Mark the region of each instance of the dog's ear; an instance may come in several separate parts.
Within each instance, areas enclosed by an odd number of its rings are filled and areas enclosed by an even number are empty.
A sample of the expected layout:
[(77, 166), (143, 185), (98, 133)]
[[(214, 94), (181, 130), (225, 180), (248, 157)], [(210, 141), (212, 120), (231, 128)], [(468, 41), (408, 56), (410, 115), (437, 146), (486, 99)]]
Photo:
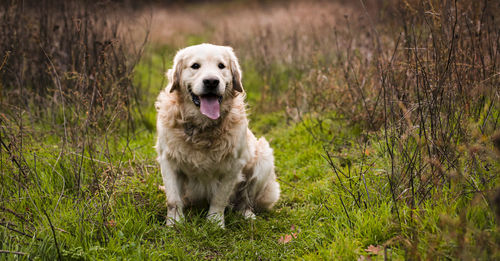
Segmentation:
[(181, 55), (177, 55), (174, 60), (174, 63), (173, 68), (168, 70), (167, 75), (169, 81), (172, 85), (171, 84), (170, 92), (172, 92), (176, 89), (180, 89), (180, 82), (181, 74), (183, 67), (183, 61), (184, 60), (179, 57), (177, 57)]
[(232, 74), (232, 81), (233, 89), (239, 92), (243, 92), (243, 86), (241, 80), (242, 75), (241, 72), (240, 66), (238, 62), (238, 60), (231, 47), (227, 47), (230, 59), (230, 67)]

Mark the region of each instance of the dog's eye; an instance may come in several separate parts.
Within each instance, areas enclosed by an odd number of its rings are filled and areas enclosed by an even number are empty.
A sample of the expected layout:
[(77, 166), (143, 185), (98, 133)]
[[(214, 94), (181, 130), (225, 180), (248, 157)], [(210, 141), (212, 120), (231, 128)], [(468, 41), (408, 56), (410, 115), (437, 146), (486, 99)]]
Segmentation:
[(219, 69), (224, 69), (225, 67), (226, 66), (222, 63), (219, 63), (218, 65)]
[(191, 65), (191, 68), (194, 69), (199, 69), (200, 68), (200, 64), (196, 63), (195, 63)]

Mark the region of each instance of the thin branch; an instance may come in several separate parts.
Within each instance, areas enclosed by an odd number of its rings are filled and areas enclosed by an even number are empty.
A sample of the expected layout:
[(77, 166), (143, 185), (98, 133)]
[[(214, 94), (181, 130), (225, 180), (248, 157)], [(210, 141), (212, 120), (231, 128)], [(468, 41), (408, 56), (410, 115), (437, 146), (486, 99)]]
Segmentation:
[(9, 224), (1, 222), (0, 221), (0, 226), (2, 226), (12, 231), (24, 236), (40, 241), (42, 241), (42, 239), (40, 239), (34, 236), (35, 235), (30, 235), (18, 230), (13, 228), (9, 226)]
[(28, 255), (28, 253), (16, 251), (2, 250), (0, 250), (0, 253), (12, 254), (19, 255)]

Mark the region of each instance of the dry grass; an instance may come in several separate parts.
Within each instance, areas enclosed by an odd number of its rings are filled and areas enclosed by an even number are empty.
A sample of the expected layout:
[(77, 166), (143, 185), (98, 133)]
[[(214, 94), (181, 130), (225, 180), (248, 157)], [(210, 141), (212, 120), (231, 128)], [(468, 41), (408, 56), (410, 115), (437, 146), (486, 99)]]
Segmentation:
[[(151, 25), (151, 44), (167, 44), (180, 47), (186, 45), (184, 36), (195, 35), (204, 35), (208, 36), (207, 32), (210, 32), (210, 40), (220, 44), (232, 44), (236, 46), (247, 43), (249, 39), (254, 37), (256, 32), (260, 31), (262, 27), (271, 27), (276, 37), (284, 37), (297, 29), (303, 32), (315, 27), (327, 25), (332, 26), (346, 15), (354, 13), (354, 9), (338, 2), (315, 2), (294, 1), (281, 4), (260, 4), (256, 2), (223, 2), (218, 5), (206, 4), (208, 3), (198, 5), (194, 8), (189, 6), (179, 6), (159, 7), (155, 5), (141, 8), (130, 21), (131, 25), (140, 28), (146, 25)], [(247, 49), (242, 46), (241, 50)]]
[[(109, 198), (114, 192), (115, 180), (119, 173), (126, 173), (126, 167), (122, 166), (123, 151), (118, 164), (109, 163), (116, 155), (111, 151), (120, 135), (114, 137), (109, 134), (119, 131), (125, 135), (128, 142), (135, 123), (132, 107), (140, 97), (140, 89), (132, 83), (133, 68), (140, 58), (141, 47), (130, 46), (118, 31), (120, 20), (112, 15), (107, 15), (112, 5), (77, 2), (60, 2), (44, 1), (37, 3), (16, 1), (0, 4), (0, 27), (3, 32), (0, 36), (0, 56), (2, 60), (0, 67), (0, 171), (2, 175), (2, 204), (20, 205), (28, 197), (40, 216), (31, 220), (21, 219), (21, 223), (30, 227), (46, 218), (58, 256), (61, 260), (60, 246), (57, 240), (53, 216), (46, 204), (37, 193), (46, 193), (43, 180), (47, 180), (60, 191), (56, 207), (67, 195), (84, 201), (96, 195), (107, 195), (99, 199), (99, 203), (88, 206), (89, 212), (85, 213), (86, 217), (102, 229), (109, 213)], [(8, 223), (1, 223), (12, 234), (12, 238), (19, 234), (26, 234), (15, 229)], [(2, 220), (8, 213), (18, 211), (2, 209)], [(109, 164), (98, 164), (104, 160)]]

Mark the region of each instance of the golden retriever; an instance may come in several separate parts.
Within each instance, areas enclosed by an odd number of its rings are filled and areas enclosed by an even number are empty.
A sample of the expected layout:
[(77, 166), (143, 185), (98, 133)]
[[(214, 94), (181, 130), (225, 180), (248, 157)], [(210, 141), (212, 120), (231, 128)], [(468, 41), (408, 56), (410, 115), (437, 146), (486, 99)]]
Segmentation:
[(159, 95), (155, 106), (157, 110), (157, 140), (156, 147), (167, 199), (167, 225), (175, 224), (183, 218), (183, 206), (201, 203), (209, 203), (208, 219), (224, 228), (224, 211), (228, 205), (241, 212), (245, 218), (255, 218), (254, 211), (270, 209), (279, 198), (280, 190), (274, 171), (274, 156), (268, 142), (263, 138), (257, 139), (249, 129), (244, 100), (245, 96), (241, 80), (241, 72), (239, 63), (231, 47), (208, 44), (200, 44), (180, 50), (175, 56), (173, 67), (166, 72), (169, 82), (167, 86)]

